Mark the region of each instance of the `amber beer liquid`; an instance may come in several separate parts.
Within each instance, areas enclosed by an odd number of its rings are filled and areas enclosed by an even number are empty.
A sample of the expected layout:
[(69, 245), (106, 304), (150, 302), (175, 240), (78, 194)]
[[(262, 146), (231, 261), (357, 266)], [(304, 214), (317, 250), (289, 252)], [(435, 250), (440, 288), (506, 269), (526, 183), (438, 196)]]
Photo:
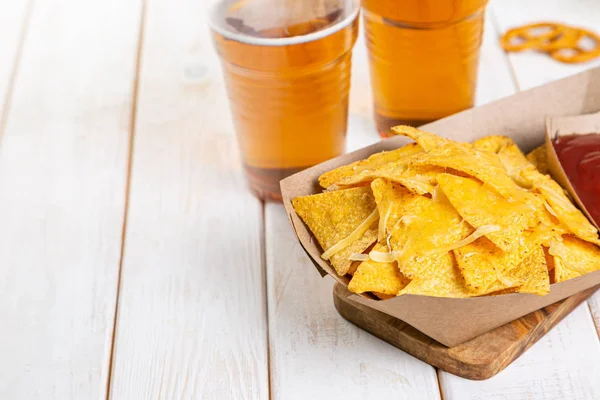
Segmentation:
[(213, 8), (212, 21), (213, 38), (221, 60), (232, 114), (244, 165), (251, 188), (261, 198), (280, 199), (279, 180), (302, 169), (339, 155), (344, 151), (346, 130), (351, 63), (351, 51), (357, 37), (358, 23), (358, 7), (341, 7), (348, 2), (316, 0), (287, 3), (305, 4), (290, 15), (287, 10), (276, 10), (286, 1), (260, 0), (222, 1)]
[(364, 26), (368, 49), (377, 128), (382, 136), (387, 136), (392, 126), (402, 124), (418, 126), (473, 106), (480, 48), (484, 22), (484, 13), (487, 0), (362, 0)]

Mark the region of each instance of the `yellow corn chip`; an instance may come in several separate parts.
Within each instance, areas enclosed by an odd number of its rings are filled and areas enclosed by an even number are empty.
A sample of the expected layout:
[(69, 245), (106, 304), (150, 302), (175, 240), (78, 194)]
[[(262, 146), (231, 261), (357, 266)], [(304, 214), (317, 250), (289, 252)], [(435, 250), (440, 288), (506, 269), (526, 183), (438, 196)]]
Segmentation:
[(392, 127), (391, 129), (395, 134), (403, 136), (408, 137), (416, 142), (423, 150), (427, 152), (443, 144), (450, 143), (448, 139), (440, 137), (431, 133), (425, 132), (418, 129), (410, 126), (400, 125), (401, 126)]
[(539, 295), (544, 295), (550, 293), (550, 283), (548, 269), (544, 252), (543, 247), (538, 245), (533, 250), (517, 267), (512, 269), (507, 275), (508, 279), (520, 282), (517, 292), (521, 293), (529, 293)]
[(446, 253), (440, 256), (428, 258), (427, 268), (421, 271), (405, 288), (400, 291), (399, 295), (410, 294), (423, 295), (437, 297), (463, 298), (472, 296), (467, 287), (453, 257), (452, 253)]
[(571, 202), (560, 185), (553, 180), (547, 175), (541, 174), (536, 168), (532, 167), (522, 169), (520, 172), (522, 179), (529, 181), (532, 187), (532, 191), (541, 195), (545, 200), (549, 209), (556, 218), (571, 232), (582, 239), (595, 244), (600, 244), (597, 230), (587, 219), (580, 210), (575, 207)]
[(428, 166), (410, 167), (406, 164), (408, 159), (387, 164), (371, 170), (365, 170), (355, 175), (342, 178), (336, 185), (341, 188), (359, 186), (373, 181), (378, 178), (383, 178), (401, 184), (415, 194), (432, 194), (436, 181), (437, 174), (443, 172), (444, 168)]
[(473, 142), (472, 144), (475, 148), (493, 153), (498, 153), (499, 150), (504, 146), (511, 143), (514, 143), (512, 139), (508, 137), (504, 136), (496, 135), (484, 137)]
[(418, 197), (414, 195), (402, 186), (384, 179), (378, 178), (371, 183), (371, 187), (380, 216), (379, 220), (378, 235), (378, 240), (384, 244), (388, 239), (392, 228), (403, 215), (403, 207), (410, 202), (415, 201)]
[(524, 190), (518, 186), (507, 175), (497, 156), (490, 152), (473, 149), (469, 144), (462, 145), (454, 143), (450, 143), (436, 148), (426, 153), (415, 155), (408, 160), (412, 166), (419, 166), (432, 165), (446, 168), (450, 168), (476, 178), (485, 183), (495, 190), (507, 199), (511, 200), (522, 199)]
[[(348, 289), (354, 293), (375, 292), (388, 295), (397, 295), (399, 291), (405, 287), (408, 281), (398, 269), (396, 262), (390, 263), (382, 263), (369, 260), (361, 263), (349, 284)], [(375, 251), (387, 252), (388, 249), (386, 245), (377, 244), (374, 248)]]
[(535, 227), (539, 222), (535, 206), (521, 203), (508, 201), (487, 186), (470, 179), (447, 174), (439, 174), (438, 183), (446, 196), (462, 217), (472, 226), (476, 228), (487, 225), (495, 225), (500, 227), (499, 231), (490, 233), (486, 235), (488, 239), (505, 252), (512, 252), (516, 250), (518, 245), (518, 238), (522, 237), (525, 230)]
[(526, 188), (530, 188), (530, 182), (522, 177), (519, 172), (524, 168), (530, 167), (532, 165), (514, 142), (511, 140), (498, 150), (498, 157), (504, 168), (511, 179), (520, 186)]
[(537, 169), (540, 173), (545, 174), (549, 174), (548, 165), (547, 154), (545, 144), (543, 144), (527, 154), (527, 158)]
[(345, 178), (352, 177), (360, 173), (364, 173), (391, 162), (396, 162), (409, 157), (414, 154), (423, 152), (422, 148), (415, 143), (412, 143), (395, 150), (373, 154), (365, 160), (361, 160), (335, 169), (325, 173), (319, 177), (319, 184), (324, 188), (329, 188), (333, 185), (338, 183)]
[(436, 202), (427, 197), (415, 195), (400, 186), (387, 183), (383, 180), (376, 180), (371, 185), (380, 213), (380, 222), (385, 226), (384, 236), (399, 262), (398, 266), (403, 274), (411, 279), (419, 275), (419, 271), (430, 268), (428, 261), (444, 254), (443, 249), (468, 236), (473, 230), (461, 217), (450, 204)]
[[(376, 205), (370, 187), (360, 187), (295, 198), (292, 202), (295, 210), (312, 232), (324, 251), (346, 238), (374, 212)], [(351, 253), (361, 253), (377, 240), (377, 225), (376, 223), (364, 233), (360, 239), (356, 240), (331, 257), (330, 261), (339, 275), (345, 275), (353, 262), (348, 259)]]
[(561, 282), (600, 269), (600, 249), (595, 245), (580, 239), (571, 235), (564, 235), (561, 241), (557, 240), (552, 243), (549, 249), (549, 253), (554, 257), (554, 264), (555, 278), (556, 282)]
[(523, 257), (515, 251), (511, 253), (504, 252), (485, 237), (481, 237), (474, 242), (453, 250), (460, 270), (470, 291), (477, 295), (482, 295), (517, 286), (520, 282), (513, 282), (506, 277), (508, 271), (516, 266), (520, 262), (519, 258)]

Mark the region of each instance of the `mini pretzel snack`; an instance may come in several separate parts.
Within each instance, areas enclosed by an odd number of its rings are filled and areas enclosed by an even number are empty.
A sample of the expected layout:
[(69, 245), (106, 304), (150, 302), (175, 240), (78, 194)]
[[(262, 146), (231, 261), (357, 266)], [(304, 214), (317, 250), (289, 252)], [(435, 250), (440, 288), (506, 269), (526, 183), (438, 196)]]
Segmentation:
[(592, 60), (600, 55), (600, 37), (592, 31), (586, 29), (568, 26), (563, 24), (548, 22), (541, 22), (510, 29), (500, 38), (500, 43), (504, 50), (508, 52), (518, 52), (526, 50), (534, 50), (548, 54), (556, 60), (565, 63), (578, 63)]

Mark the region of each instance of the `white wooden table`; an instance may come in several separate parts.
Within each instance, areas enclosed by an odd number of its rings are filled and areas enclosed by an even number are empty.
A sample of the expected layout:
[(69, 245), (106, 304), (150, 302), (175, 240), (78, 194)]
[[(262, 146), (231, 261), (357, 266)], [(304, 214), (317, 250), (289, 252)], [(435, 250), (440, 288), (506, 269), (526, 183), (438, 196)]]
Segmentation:
[[(258, 202), (245, 187), (217, 59), (208, 37), (203, 0), (1, 0), (0, 9), (0, 399), (9, 399), (390, 399), (600, 399), (600, 294), (579, 308), (505, 371), (488, 381), (469, 381), (438, 371), (347, 323), (336, 312), (331, 301), (332, 280), (320, 278), (293, 237), (281, 204)], [(540, 20), (556, 20), (600, 30), (600, 3), (596, 0), (493, 0), (488, 11), (477, 102), (481, 104), (600, 64), (599, 60), (569, 67), (538, 54), (505, 55), (496, 42), (500, 33), (512, 26)], [(373, 126), (365, 46), (361, 37), (355, 48), (348, 147), (356, 148), (379, 140)]]

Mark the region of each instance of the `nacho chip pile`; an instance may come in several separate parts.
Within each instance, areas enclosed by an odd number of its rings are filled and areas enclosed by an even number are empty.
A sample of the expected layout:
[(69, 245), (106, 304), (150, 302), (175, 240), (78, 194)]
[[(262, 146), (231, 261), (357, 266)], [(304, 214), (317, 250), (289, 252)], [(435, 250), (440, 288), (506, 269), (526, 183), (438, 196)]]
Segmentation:
[(355, 293), (370, 292), (383, 299), (404, 294), (459, 298), (520, 292), (541, 295), (549, 293), (550, 285), (600, 269), (600, 243), (597, 230), (573, 204), (560, 186), (548, 176), (544, 147), (536, 149), (526, 157), (509, 137), (489, 136), (470, 143), (458, 143), (405, 125), (392, 128), (398, 134), (409, 137), (416, 142), (395, 150), (375, 154), (368, 158), (325, 173), (318, 179), (324, 193), (294, 198), (293, 206), (323, 249), (322, 258), (330, 262), (338, 274), (352, 276), (348, 288)]

